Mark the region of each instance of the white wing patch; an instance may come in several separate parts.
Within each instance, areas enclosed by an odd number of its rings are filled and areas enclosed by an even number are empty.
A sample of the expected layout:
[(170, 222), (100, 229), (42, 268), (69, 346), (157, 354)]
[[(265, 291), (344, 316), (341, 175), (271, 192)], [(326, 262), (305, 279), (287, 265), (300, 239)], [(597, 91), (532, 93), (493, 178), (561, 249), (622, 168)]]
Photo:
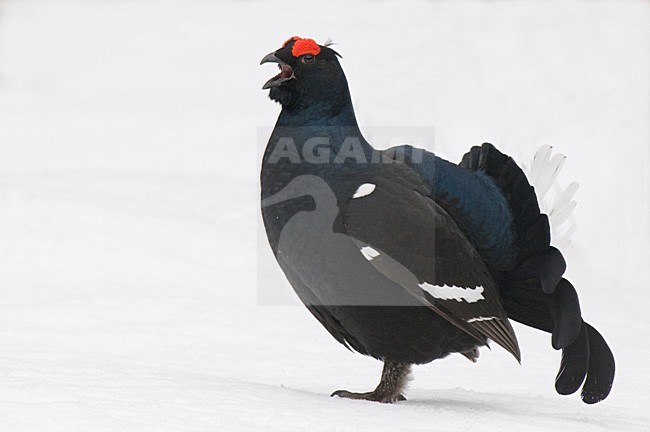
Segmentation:
[(369, 183), (365, 183), (359, 186), (359, 187), (354, 194), (352, 198), (358, 198), (366, 196), (370, 194), (375, 190), (376, 186), (375, 184)]
[(443, 285), (443, 286), (432, 285), (425, 282), (419, 285), (421, 288), (430, 294), (435, 298), (445, 300), (455, 300), (459, 302), (464, 300), (468, 303), (473, 303), (485, 299), (482, 294), (484, 289), (481, 285), (474, 288), (465, 288), (452, 285), (452, 286)]
[(380, 253), (376, 250), (369, 246), (365, 246), (361, 248), (361, 252), (368, 261), (370, 261), (380, 255)]
[(477, 317), (466, 320), (467, 323), (470, 323), (480, 321), (487, 321), (497, 319), (499, 318), (495, 316), (488, 317), (484, 317), (480, 316), (481, 317)]

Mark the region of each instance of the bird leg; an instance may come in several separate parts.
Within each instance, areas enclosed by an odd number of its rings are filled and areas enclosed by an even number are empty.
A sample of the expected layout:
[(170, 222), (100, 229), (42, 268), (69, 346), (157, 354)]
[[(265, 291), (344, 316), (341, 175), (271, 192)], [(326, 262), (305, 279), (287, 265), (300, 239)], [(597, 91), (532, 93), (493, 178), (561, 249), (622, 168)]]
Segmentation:
[(374, 391), (363, 393), (355, 393), (344, 390), (338, 390), (330, 395), (344, 398), (366, 400), (384, 403), (391, 403), (407, 399), (401, 394), (407, 382), (411, 367), (409, 363), (401, 363), (385, 361), (380, 382)]

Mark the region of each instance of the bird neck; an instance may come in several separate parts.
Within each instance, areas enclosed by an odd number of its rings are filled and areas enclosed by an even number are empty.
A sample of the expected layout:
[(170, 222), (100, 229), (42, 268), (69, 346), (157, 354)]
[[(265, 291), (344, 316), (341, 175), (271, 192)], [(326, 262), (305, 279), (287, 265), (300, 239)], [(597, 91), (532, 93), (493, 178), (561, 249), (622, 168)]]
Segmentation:
[(276, 125), (297, 127), (306, 126), (357, 126), (357, 122), (349, 92), (346, 85), (341, 90), (318, 97), (297, 97), (293, 103), (283, 107)]
[[(345, 91), (339, 99), (335, 98), (326, 102), (318, 100), (302, 106), (300, 104), (289, 107), (283, 107), (265, 152), (264, 162), (278, 162), (278, 156), (283, 157), (295, 165), (298, 160), (303, 164), (315, 164), (320, 166), (314, 168), (320, 172), (325, 168), (336, 168), (332, 165), (348, 165), (352, 163), (370, 162), (373, 157), (374, 150), (364, 137), (358, 125), (349, 93)], [(312, 170), (301, 167), (298, 171), (308, 172)], [(288, 168), (293, 171), (298, 167)]]

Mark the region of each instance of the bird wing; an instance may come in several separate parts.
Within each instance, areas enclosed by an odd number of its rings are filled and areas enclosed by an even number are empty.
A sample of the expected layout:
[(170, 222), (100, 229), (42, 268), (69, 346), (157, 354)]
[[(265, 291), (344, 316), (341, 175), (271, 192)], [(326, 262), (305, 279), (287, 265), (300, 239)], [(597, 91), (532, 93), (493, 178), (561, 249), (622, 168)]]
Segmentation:
[(491, 274), (477, 251), (448, 213), (429, 196), (429, 189), (417, 173), (404, 164), (399, 163), (379, 164), (374, 176), (358, 185), (357, 192), (345, 203), (342, 214), (344, 229), (359, 247), (359, 251), (380, 273), (398, 283), (434, 311), (484, 344), (486, 338), (490, 338), (510, 352), (519, 360), (520, 354), (516, 337), (503, 308), (500, 297)]
[(415, 171), (430, 188), (429, 196), (450, 215), (479, 253), (490, 269), (499, 271), (510, 270), (517, 264), (516, 231), (512, 210), (504, 193), (498, 186), (494, 179), (481, 169), (468, 169), (445, 160), (425, 150), (406, 145), (391, 148), (382, 152), (384, 156), (394, 160), (403, 162)]

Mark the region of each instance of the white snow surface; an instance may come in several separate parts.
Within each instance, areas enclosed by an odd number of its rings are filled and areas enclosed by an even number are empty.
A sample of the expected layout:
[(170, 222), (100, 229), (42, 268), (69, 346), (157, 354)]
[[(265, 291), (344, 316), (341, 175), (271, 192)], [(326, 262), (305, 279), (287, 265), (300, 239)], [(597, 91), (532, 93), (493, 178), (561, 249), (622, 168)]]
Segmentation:
[[(316, 3), (273, 1), (0, 1), (0, 431), (549, 431), (650, 431), (648, 347), (649, 270), (648, 33), (650, 4), (644, 1), (452, 2), (329, 1)], [(370, 391), (378, 382), (381, 363), (343, 349), (298, 302), (259, 235), (258, 184), (259, 152), (279, 110), (260, 88), (276, 70), (258, 61), (293, 34), (337, 41), (362, 126), (434, 126), (436, 139), (427, 148), (456, 162), (470, 146), (488, 140), (523, 163), (529, 162), (540, 145), (549, 144), (568, 157), (560, 176), (565, 184), (580, 182), (574, 216), (578, 227), (566, 252), (567, 276), (580, 292), (583, 315), (601, 331), (616, 354), (617, 376), (611, 396), (601, 404), (586, 406), (577, 395), (562, 398), (552, 389), (560, 358), (546, 334), (515, 324), (523, 356), (521, 367), (500, 347), (484, 350), (477, 365), (458, 355), (415, 368), (405, 402), (392, 405), (329, 398), (333, 390)]]

